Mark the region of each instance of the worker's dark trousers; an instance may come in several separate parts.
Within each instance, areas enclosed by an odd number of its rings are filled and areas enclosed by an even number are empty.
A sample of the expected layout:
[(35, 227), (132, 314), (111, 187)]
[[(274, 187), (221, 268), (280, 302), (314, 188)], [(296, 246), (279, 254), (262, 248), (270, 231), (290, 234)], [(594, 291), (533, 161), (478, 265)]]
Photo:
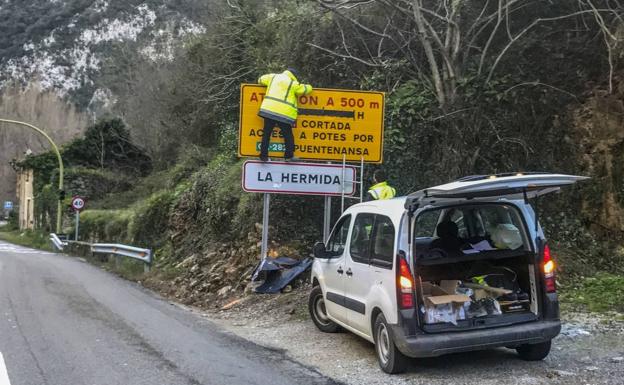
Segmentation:
[(294, 139), (291, 125), (287, 123), (281, 122), (268, 118), (264, 118), (264, 126), (262, 139), (260, 153), (260, 157), (264, 158), (268, 157), (268, 150), (272, 133), (275, 126), (279, 127), (285, 141), (285, 151), (284, 158), (288, 159), (293, 157), (294, 149)]

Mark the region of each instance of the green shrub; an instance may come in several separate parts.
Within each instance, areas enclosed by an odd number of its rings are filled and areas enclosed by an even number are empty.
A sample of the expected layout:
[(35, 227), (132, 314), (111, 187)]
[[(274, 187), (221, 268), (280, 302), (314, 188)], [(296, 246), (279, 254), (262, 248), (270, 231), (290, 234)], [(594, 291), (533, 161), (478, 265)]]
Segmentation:
[(11, 231), (11, 230), (15, 230), (19, 228), (19, 219), (18, 212), (15, 210), (9, 212), (7, 224), (6, 226), (6, 230)]
[(87, 128), (83, 137), (75, 139), (62, 148), (63, 157), (67, 160), (69, 165), (94, 169), (107, 169), (131, 175), (147, 175), (152, 171), (151, 159), (136, 145), (131, 141), (130, 132), (121, 118), (101, 119)]
[(81, 213), (80, 236), (81, 240), (92, 242), (117, 242), (121, 243), (128, 242), (130, 238), (128, 232), (128, 228), (133, 212), (130, 210), (87, 210)]
[(152, 194), (156, 193), (169, 186), (171, 176), (169, 171), (160, 171), (143, 178), (136, 178), (132, 180), (132, 188), (126, 191), (111, 193), (102, 198), (92, 203), (89, 207), (96, 209), (126, 209), (145, 199), (149, 198)]
[[(180, 257), (212, 247), (216, 244), (233, 243), (249, 240), (253, 242), (253, 238), (258, 237), (256, 223), (261, 223), (263, 206), (262, 194), (244, 192), (241, 187), (242, 162), (234, 158), (229, 154), (220, 154), (214, 158), (208, 166), (193, 175), (188, 187), (183, 190), (178, 201), (174, 204), (170, 223), (174, 251)], [(315, 240), (321, 240), (323, 209), (323, 198), (306, 196), (292, 196), (273, 194), (271, 200), (271, 221), (270, 238), (272, 242), (293, 247), (301, 251), (308, 250)]]
[(161, 191), (153, 195), (145, 201), (138, 204), (134, 207), (134, 214), (128, 228), (129, 237), (135, 246), (140, 246), (154, 249), (162, 246), (166, 241), (166, 237), (168, 230), (170, 211), (174, 198), (174, 194), (169, 191)]
[(130, 178), (118, 172), (113, 172), (108, 170), (98, 169), (92, 169), (81, 167), (67, 169), (64, 177), (65, 189), (70, 196), (77, 195), (85, 197), (89, 200), (97, 200), (102, 198), (107, 194), (124, 191), (128, 190), (131, 186)]
[(53, 249), (48, 234), (40, 231), (26, 230), (21, 231), (19, 230), (14, 230), (12, 231), (0, 231), (0, 239), (15, 244), (34, 248), (38, 249), (52, 251)]
[(624, 276), (607, 273), (600, 273), (593, 277), (581, 279), (577, 286), (563, 291), (561, 300), (571, 306), (579, 305), (590, 311), (600, 312), (611, 311), (624, 312)]

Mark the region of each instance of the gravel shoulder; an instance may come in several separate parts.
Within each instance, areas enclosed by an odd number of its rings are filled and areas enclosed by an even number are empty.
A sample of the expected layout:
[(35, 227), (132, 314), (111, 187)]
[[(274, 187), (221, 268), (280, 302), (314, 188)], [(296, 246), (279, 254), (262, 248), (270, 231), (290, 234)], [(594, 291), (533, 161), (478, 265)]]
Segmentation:
[(562, 333), (556, 338), (550, 355), (543, 362), (526, 362), (519, 359), (514, 351), (504, 348), (424, 359), (414, 359), (407, 373), (394, 376), (385, 375), (378, 367), (372, 344), (348, 332), (326, 334), (318, 331), (309, 318), (306, 306), (308, 288), (304, 288), (286, 294), (272, 295), (249, 295), (227, 310), (215, 310), (202, 313), (205, 317), (232, 333), (269, 348), (283, 350), (290, 358), (316, 368), (323, 374), (346, 384), (480, 384), (621, 384), (624, 377), (624, 322), (614, 319), (622, 319), (621, 315), (602, 315), (579, 313), (563, 314), (564, 323)]

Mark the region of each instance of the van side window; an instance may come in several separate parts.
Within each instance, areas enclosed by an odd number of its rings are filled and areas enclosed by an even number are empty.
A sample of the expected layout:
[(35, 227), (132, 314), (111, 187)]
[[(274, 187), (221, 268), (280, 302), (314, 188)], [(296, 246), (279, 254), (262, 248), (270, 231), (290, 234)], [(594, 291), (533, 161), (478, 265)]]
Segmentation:
[(469, 237), (468, 226), (463, 210), (459, 209), (450, 209), (446, 215), (446, 219), (456, 223), (458, 230), (458, 234), (460, 238), (465, 239)]
[(347, 215), (339, 220), (334, 229), (327, 243), (326, 249), (334, 256), (339, 256), (344, 252), (351, 220), (351, 215)]
[(371, 264), (379, 267), (391, 269), (393, 265), (394, 255), (395, 228), (390, 218), (382, 215), (376, 215), (375, 224), (373, 230), (371, 260)]
[[(454, 257), (477, 254), (483, 252), (493, 252), (497, 250), (530, 250), (525, 226), (519, 211), (512, 205), (500, 203), (485, 203), (481, 204), (470, 204), (454, 207), (433, 209), (419, 213), (416, 219), (414, 242), (417, 258), (439, 258), (438, 249)], [(440, 217), (439, 222), (436, 227), (434, 239), (428, 236), (431, 232), (431, 225), (433, 217)]]
[(368, 264), (369, 263), (371, 234), (373, 229), (375, 215), (371, 214), (358, 214), (356, 217), (350, 243), (350, 254), (353, 261), (356, 262)]
[(415, 238), (429, 238), (434, 237), (437, 225), (439, 221), (440, 214), (440, 210), (429, 210), (431, 211), (426, 211), (417, 216), (415, 230)]

